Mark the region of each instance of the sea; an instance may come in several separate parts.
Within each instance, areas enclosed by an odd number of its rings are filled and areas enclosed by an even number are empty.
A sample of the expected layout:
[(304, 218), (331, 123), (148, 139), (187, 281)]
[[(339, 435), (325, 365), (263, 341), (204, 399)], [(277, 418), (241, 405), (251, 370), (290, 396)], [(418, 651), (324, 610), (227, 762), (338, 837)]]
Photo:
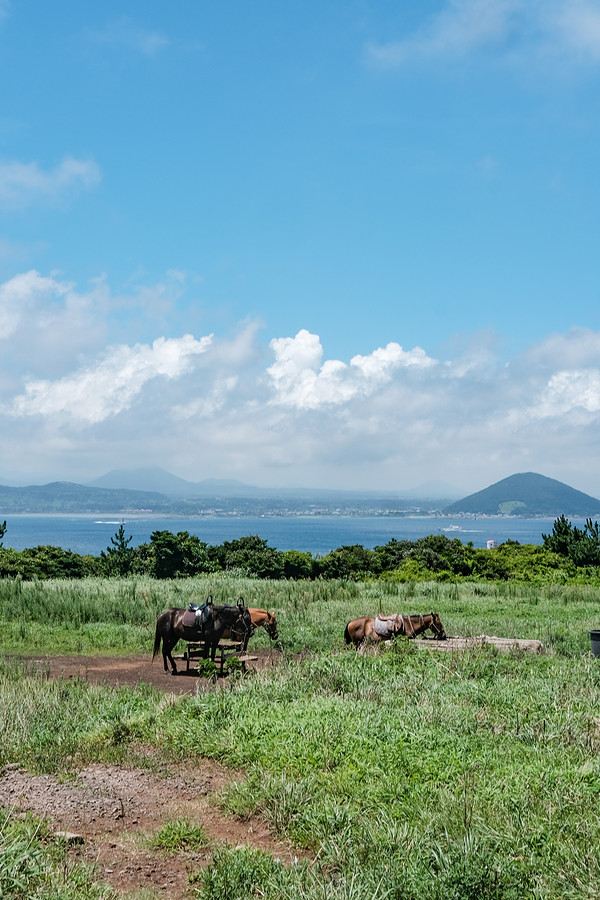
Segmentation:
[[(210, 545), (216, 545), (245, 536), (258, 535), (276, 550), (297, 550), (323, 556), (342, 546), (357, 544), (369, 549), (385, 544), (392, 539), (413, 540), (429, 535), (444, 534), (480, 548), (487, 548), (489, 540), (499, 544), (509, 539), (525, 544), (543, 544), (543, 533), (551, 533), (555, 518), (486, 517), (474, 518), (367, 516), (251, 516), (164, 517), (137, 515), (129, 517), (77, 515), (6, 515), (7, 528), (2, 542), (4, 547), (19, 550), (44, 545), (58, 546), (80, 554), (98, 556), (111, 545), (111, 540), (122, 523), (131, 547), (149, 542), (153, 531), (166, 530), (174, 533), (186, 531)], [(569, 518), (573, 525), (584, 528), (585, 519)]]

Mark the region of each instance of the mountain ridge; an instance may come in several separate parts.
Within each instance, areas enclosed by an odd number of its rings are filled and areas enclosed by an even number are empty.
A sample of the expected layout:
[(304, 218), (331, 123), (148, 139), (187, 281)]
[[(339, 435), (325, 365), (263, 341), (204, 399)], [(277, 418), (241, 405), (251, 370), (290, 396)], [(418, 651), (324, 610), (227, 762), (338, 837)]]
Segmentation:
[(513, 474), (444, 508), (443, 513), (447, 515), (469, 514), (474, 515), (517, 515), (525, 517), (548, 516), (561, 516), (596, 517), (600, 515), (600, 500), (573, 488), (557, 480), (535, 473), (530, 472)]
[[(518, 473), (452, 503), (445, 499), (418, 495), (418, 489), (402, 494), (398, 491), (351, 491), (298, 488), (282, 489), (253, 487), (234, 480), (208, 479), (198, 483), (188, 482), (160, 468), (132, 470), (115, 470), (87, 485), (62, 481), (19, 487), (0, 485), (0, 516), (17, 513), (50, 513), (135, 514), (194, 516), (199, 515), (324, 515), (515, 515), (523, 517), (555, 516), (600, 517), (600, 501), (561, 482), (536, 473)], [(124, 484), (145, 484), (145, 479), (163, 487), (166, 491), (137, 489)]]
[(298, 499), (347, 497), (411, 499), (445, 501), (456, 499), (460, 496), (460, 492), (450, 486), (438, 481), (431, 481), (410, 490), (367, 490), (293, 487), (281, 488), (250, 485), (235, 479), (220, 479), (212, 477), (193, 482), (181, 478), (159, 467), (128, 469), (114, 469), (90, 482), (89, 486), (110, 488), (155, 490), (168, 496), (195, 497), (292, 498)]

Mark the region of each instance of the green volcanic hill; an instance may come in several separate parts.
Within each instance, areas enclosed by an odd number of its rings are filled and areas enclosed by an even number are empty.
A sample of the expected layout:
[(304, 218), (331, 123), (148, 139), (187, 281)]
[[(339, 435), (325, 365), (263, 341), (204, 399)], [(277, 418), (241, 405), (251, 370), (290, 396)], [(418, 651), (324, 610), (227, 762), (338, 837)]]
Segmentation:
[(507, 515), (515, 515), (527, 517), (548, 516), (600, 517), (600, 501), (563, 483), (536, 473), (520, 473), (508, 477), (486, 488), (452, 504), (444, 509), (444, 514)]

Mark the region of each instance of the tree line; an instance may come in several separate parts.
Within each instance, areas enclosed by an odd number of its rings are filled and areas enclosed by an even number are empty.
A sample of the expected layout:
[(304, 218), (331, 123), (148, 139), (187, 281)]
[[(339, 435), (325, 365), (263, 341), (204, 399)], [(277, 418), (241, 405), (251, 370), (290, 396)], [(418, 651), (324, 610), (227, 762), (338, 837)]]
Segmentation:
[(149, 576), (159, 579), (185, 578), (221, 572), (263, 579), (342, 579), (360, 581), (375, 579), (406, 581), (477, 579), (490, 580), (555, 581), (600, 579), (600, 530), (597, 522), (587, 521), (584, 530), (573, 526), (562, 516), (555, 520), (551, 534), (542, 536), (543, 545), (522, 544), (509, 540), (492, 550), (476, 549), (471, 542), (464, 544), (458, 539), (439, 534), (412, 540), (392, 540), (371, 550), (358, 544), (343, 546), (324, 555), (294, 550), (278, 551), (257, 535), (226, 541), (219, 545), (210, 545), (188, 532), (153, 531), (149, 542), (133, 547), (123, 524), (118, 528), (108, 547), (97, 556), (83, 555), (58, 547), (46, 545), (20, 551), (1, 546), (7, 523), (0, 524), (0, 577), (20, 577), (24, 579)]

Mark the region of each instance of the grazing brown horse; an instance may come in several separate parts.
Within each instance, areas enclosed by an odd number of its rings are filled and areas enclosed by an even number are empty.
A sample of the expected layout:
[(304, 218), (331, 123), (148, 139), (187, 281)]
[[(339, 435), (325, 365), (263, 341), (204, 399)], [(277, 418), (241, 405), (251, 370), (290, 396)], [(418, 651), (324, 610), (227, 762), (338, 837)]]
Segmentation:
[[(278, 634), (275, 613), (263, 609), (248, 607), (252, 623), (253, 629), (260, 627), (264, 627), (271, 640), (278, 640)], [(230, 639), (237, 640), (242, 638), (236, 631), (230, 632), (227, 628), (222, 637), (225, 639)], [(241, 597), (239, 602), (243, 602)]]
[(445, 640), (447, 636), (438, 613), (433, 612), (427, 615), (414, 614), (410, 615), (404, 615), (398, 614), (386, 617), (381, 616), (375, 617), (363, 616), (350, 621), (345, 628), (344, 637), (347, 644), (353, 643), (356, 648), (368, 642), (377, 643), (381, 641), (390, 640), (399, 635), (414, 638), (429, 629), (432, 631), (436, 640)]
[[(177, 668), (172, 656), (172, 650), (180, 639), (192, 642), (205, 641), (205, 647), (210, 648), (211, 658), (214, 661), (218, 644), (227, 629), (247, 641), (253, 632), (253, 628), (248, 608), (239, 603), (235, 606), (210, 606), (211, 615), (210, 620), (200, 630), (194, 623), (186, 624), (191, 612), (187, 609), (172, 608), (161, 613), (157, 619), (152, 660), (159, 652), (162, 639), (162, 651), (165, 674), (177, 674)], [(172, 672), (169, 672), (167, 661), (170, 662)]]

